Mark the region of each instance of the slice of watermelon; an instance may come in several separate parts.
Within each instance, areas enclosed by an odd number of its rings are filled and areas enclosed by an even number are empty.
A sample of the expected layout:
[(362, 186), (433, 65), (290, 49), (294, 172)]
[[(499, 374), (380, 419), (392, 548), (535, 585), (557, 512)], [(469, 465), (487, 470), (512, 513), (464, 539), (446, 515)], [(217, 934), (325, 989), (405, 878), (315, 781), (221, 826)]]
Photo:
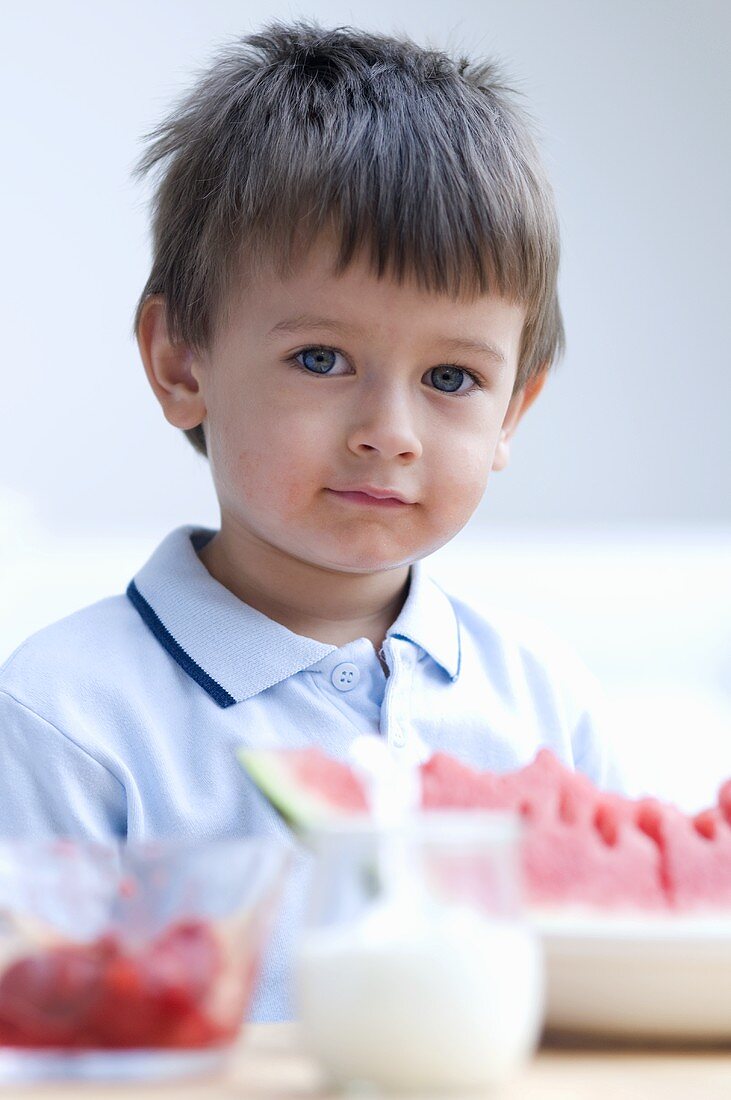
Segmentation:
[[(517, 812), (523, 819), (523, 866), (527, 897), (539, 905), (574, 904), (599, 908), (683, 909), (731, 906), (731, 779), (722, 786), (716, 808), (690, 818), (674, 806), (651, 799), (634, 800), (597, 789), (584, 774), (567, 769), (550, 750), (542, 749), (528, 766), (508, 773), (477, 771), (447, 753), (436, 753), (420, 766), (423, 810), (474, 809)], [(369, 812), (366, 788), (347, 763), (331, 759), (315, 747), (300, 750), (240, 750), (239, 757), (253, 780), (290, 825), (299, 831), (337, 816)]]
[[(650, 838), (637, 829), (619, 796), (602, 795), (586, 776), (570, 771), (548, 750), (541, 750), (528, 766), (509, 773), (478, 772), (448, 754), (436, 753), (421, 766), (422, 809), (482, 809), (517, 812), (524, 818), (523, 847), (524, 880), (529, 899), (536, 904), (574, 903), (593, 906), (659, 908), (666, 903), (660, 880), (660, 852)], [(292, 827), (299, 831), (337, 816), (368, 812), (366, 788), (345, 762), (333, 760), (314, 747), (303, 750), (240, 750), (239, 757), (253, 780)]]
[(631, 802), (599, 791), (586, 775), (568, 770), (551, 751), (542, 748), (532, 762), (521, 770), (505, 773), (477, 772), (446, 754), (436, 754), (422, 766), (424, 808), (486, 808), (518, 812), (523, 819), (523, 869), (527, 892), (533, 904), (550, 905), (572, 903), (606, 908), (635, 907), (657, 909), (666, 907), (666, 897), (661, 885), (660, 853), (656, 845), (636, 828), (631, 813)]
[(369, 812), (365, 786), (349, 766), (328, 756), (315, 746), (302, 749), (286, 749), (266, 750), (238, 749), (237, 757), (252, 780), (289, 825), (298, 833), (335, 817)]

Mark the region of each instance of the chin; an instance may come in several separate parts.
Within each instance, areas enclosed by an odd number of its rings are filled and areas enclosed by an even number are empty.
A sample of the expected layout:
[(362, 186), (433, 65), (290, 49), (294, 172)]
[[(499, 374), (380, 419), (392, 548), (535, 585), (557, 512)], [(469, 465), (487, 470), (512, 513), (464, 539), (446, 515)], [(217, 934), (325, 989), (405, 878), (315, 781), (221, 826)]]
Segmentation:
[(344, 573), (375, 573), (395, 569), (412, 563), (420, 555), (416, 552), (406, 554), (402, 551), (387, 554), (382, 551), (366, 550), (349, 552), (345, 550), (335, 557), (324, 553), (320, 555), (303, 556), (303, 560), (322, 568)]

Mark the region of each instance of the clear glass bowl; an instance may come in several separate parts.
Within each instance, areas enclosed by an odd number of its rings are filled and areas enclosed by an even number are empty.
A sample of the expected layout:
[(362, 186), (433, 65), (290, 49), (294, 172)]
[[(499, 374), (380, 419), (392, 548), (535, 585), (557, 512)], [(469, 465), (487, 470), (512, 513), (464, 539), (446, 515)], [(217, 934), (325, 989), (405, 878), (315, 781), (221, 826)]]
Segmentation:
[(220, 1068), (245, 1019), (290, 862), (291, 850), (273, 837), (204, 841), (161, 840), (151, 841), (0, 840), (0, 1081), (44, 1079), (150, 1079), (206, 1073)]

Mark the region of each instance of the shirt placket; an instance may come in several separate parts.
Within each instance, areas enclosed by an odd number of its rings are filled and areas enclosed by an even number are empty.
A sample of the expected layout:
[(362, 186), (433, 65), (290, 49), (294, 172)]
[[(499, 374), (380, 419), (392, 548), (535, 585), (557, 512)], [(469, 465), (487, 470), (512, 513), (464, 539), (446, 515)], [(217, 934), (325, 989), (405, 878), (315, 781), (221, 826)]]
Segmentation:
[(410, 644), (394, 639), (388, 639), (383, 647), (390, 669), (381, 710), (381, 733), (386, 739), (388, 745), (400, 753), (408, 746), (411, 726), (411, 707), (412, 687), (416, 654)]

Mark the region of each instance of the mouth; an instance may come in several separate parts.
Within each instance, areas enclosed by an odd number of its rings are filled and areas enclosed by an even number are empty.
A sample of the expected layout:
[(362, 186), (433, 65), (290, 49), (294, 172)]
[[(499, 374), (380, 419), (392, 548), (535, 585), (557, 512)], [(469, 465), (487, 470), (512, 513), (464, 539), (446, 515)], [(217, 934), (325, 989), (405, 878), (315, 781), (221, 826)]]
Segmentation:
[(336, 498), (346, 502), (362, 506), (381, 507), (390, 507), (405, 508), (410, 506), (410, 503), (395, 496), (375, 497), (364, 491), (340, 491), (329, 489), (327, 491)]

